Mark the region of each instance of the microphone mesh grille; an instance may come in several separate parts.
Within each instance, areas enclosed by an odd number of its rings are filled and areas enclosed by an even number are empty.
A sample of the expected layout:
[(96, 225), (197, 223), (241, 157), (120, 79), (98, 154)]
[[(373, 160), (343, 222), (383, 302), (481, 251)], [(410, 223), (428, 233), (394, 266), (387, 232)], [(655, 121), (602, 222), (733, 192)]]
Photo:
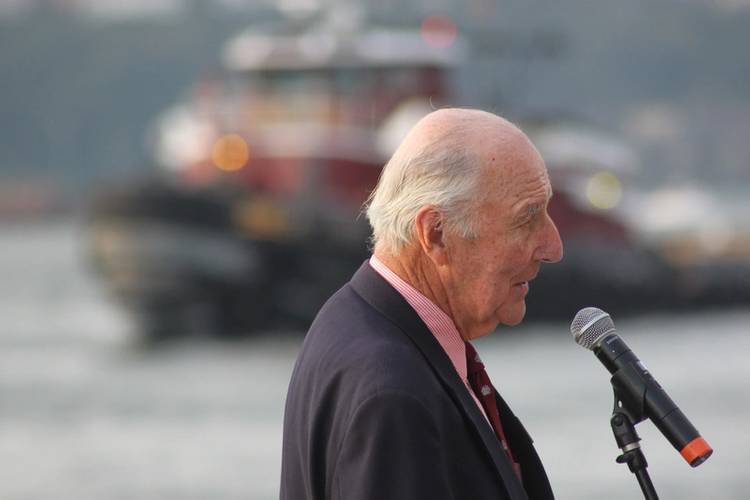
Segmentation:
[(595, 344), (605, 335), (615, 331), (614, 324), (609, 314), (595, 307), (587, 307), (579, 311), (571, 324), (570, 330), (578, 344), (587, 349), (592, 349)]

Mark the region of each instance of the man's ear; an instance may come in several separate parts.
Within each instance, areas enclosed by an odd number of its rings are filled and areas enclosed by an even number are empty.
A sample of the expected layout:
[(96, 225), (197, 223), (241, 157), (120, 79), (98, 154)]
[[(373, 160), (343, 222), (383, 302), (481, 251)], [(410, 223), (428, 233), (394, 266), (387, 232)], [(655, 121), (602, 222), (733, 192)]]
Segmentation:
[(425, 206), (420, 209), (415, 218), (415, 229), (418, 242), (424, 254), (430, 258), (436, 266), (441, 266), (448, 263), (448, 256), (444, 232), (444, 215), (440, 210), (433, 206)]

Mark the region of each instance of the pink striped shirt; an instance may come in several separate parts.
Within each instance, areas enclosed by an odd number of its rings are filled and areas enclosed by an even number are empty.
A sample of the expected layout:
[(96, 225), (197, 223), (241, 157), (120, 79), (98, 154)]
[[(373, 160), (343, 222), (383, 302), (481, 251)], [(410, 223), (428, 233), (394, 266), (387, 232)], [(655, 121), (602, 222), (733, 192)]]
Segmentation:
[(433, 302), (396, 274), (373, 254), (369, 261), (370, 266), (401, 294), (426, 325), (446, 353), (463, 383), (481, 411), (487, 417), (481, 404), (468, 382), (467, 373), (466, 350), (464, 341), (451, 318)]

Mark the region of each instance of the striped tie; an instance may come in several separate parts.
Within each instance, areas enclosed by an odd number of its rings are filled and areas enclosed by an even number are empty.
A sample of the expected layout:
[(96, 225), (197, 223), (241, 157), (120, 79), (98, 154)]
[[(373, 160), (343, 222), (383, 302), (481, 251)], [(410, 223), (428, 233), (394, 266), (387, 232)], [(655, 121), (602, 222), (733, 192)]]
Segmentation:
[(467, 372), (467, 378), (477, 398), (482, 405), (494, 431), (504, 449), (509, 457), (517, 475), (521, 480), (521, 474), (520, 467), (508, 445), (506, 437), (500, 421), (500, 417), (495, 398), (495, 390), (491, 382), (483, 364), (475, 349), (470, 343), (466, 342)]

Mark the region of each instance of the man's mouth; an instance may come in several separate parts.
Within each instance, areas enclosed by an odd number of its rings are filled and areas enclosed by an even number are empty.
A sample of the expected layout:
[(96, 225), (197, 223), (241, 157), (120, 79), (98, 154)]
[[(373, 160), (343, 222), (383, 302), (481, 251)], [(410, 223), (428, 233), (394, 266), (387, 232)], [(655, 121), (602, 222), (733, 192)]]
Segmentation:
[(527, 281), (520, 281), (522, 282), (518, 282), (513, 285), (514, 288), (518, 288), (524, 291), (524, 292), (528, 292), (529, 288), (529, 282)]
[(527, 280), (523, 280), (513, 283), (513, 287), (517, 289), (520, 289), (527, 293), (529, 291), (530, 281), (534, 279), (536, 277), (536, 273), (533, 273), (535, 274), (531, 276), (526, 279)]

